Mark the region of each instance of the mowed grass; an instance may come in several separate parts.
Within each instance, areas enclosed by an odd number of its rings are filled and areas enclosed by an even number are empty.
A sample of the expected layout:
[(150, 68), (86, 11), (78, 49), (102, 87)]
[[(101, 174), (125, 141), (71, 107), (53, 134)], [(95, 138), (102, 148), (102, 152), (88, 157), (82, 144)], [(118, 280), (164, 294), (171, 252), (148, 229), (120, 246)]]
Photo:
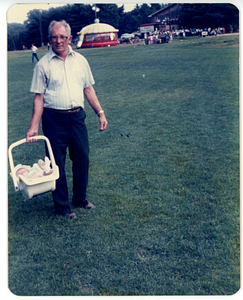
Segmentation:
[[(95, 211), (75, 210), (78, 220), (67, 220), (54, 214), (51, 192), (24, 202), (22, 194), (14, 192), (11, 178), (9, 178), (9, 288), (14, 294), (31, 296), (46, 295), (232, 295), (240, 289), (240, 250), (239, 159), (239, 39), (237, 35), (208, 38), (176, 39), (171, 44), (140, 46), (131, 45), (97, 49), (77, 50), (88, 59), (96, 81), (95, 88), (109, 123), (107, 130), (98, 134), (99, 125), (97, 117), (87, 103), (85, 107), (90, 141), (90, 175), (88, 197), (97, 207)], [(25, 136), (31, 120), (33, 95), (29, 91), (33, 68), (30, 52), (11, 52), (8, 56), (9, 97), (8, 102), (9, 145)], [(34, 163), (36, 159), (44, 157), (44, 145), (40, 142), (30, 145), (22, 145), (14, 153), (15, 163)], [(72, 185), (71, 162), (67, 158), (67, 175), (71, 200)], [(37, 54), (41, 57), (48, 51), (42, 50)]]

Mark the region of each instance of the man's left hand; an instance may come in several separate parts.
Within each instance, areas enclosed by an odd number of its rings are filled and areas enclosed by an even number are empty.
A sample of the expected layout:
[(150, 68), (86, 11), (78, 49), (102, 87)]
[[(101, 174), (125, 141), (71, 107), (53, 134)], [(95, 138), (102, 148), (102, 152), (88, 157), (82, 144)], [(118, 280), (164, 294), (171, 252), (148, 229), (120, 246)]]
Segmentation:
[(104, 113), (101, 113), (99, 116), (100, 127), (99, 132), (101, 132), (105, 130), (108, 124), (108, 123), (107, 121)]

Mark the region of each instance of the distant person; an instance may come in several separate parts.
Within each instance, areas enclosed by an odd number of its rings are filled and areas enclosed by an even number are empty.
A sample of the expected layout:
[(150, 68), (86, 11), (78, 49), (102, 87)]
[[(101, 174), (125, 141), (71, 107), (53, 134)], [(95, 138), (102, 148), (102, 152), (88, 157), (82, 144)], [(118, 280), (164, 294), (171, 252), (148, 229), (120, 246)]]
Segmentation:
[(148, 45), (148, 35), (149, 34), (145, 33), (144, 34), (145, 45)]
[(37, 54), (38, 49), (33, 43), (31, 48), (32, 54), (32, 64), (34, 64), (34, 58), (36, 58), (38, 62), (39, 60)]
[(52, 47), (48, 53), (37, 63), (35, 67), (30, 91), (35, 93), (33, 114), (29, 130), (26, 135), (26, 141), (30, 142), (29, 138), (38, 135), (39, 126), (42, 118), (42, 126), (44, 135), (49, 139), (60, 175), (56, 182), (56, 188), (53, 192), (53, 197), (55, 212), (70, 219), (78, 218), (71, 208), (68, 197), (68, 189), (65, 171), (65, 164), (67, 149), (69, 149), (69, 156), (72, 162), (73, 186), (73, 192), (72, 203), (74, 207), (80, 207), (86, 209), (94, 209), (95, 207), (92, 203), (88, 201), (86, 193), (88, 182), (89, 158), (89, 144), (87, 130), (85, 122), (86, 114), (84, 110), (84, 95), (97, 115), (99, 120), (100, 125), (99, 132), (105, 131), (108, 123), (93, 87), (94, 81), (88, 62), (82, 55), (72, 50), (70, 45), (72, 38), (70, 25), (64, 21), (58, 22), (53, 20), (48, 27), (49, 39)]
[(149, 37), (149, 44), (152, 44), (153, 42), (153, 38), (152, 33)]

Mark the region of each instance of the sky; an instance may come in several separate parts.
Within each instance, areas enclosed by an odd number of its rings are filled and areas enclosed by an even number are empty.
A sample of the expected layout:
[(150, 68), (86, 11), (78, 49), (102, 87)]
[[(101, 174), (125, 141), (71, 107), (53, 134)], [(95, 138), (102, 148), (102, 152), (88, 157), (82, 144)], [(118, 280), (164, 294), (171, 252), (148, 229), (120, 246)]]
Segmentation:
[[(81, 1), (73, 0), (68, 0), (64, 1), (60, 0), (52, 0), (46, 1), (40, 0), (34, 1), (36, 0), (9, 0), (6, 2), (0, 0), (0, 12), (6, 15), (7, 11), (7, 23), (12, 23), (14, 22), (19, 23), (23, 23), (27, 18), (27, 13), (31, 10), (36, 9), (40, 9), (47, 10), (52, 7), (56, 7), (58, 6), (65, 5), (68, 3), (72, 4), (75, 3), (83, 3), (92, 4), (92, 0), (85, 0)], [(115, 3), (119, 6), (124, 4), (125, 12), (133, 10), (136, 4), (140, 4), (141, 0), (140, 1), (136, 0), (121, 0), (116, 1), (116, 0), (111, 1), (107, 0), (101, 0), (96, 3)], [(239, 4), (242, 0), (225, 1), (225, 0), (201, 1), (196, 0), (196, 1), (187, 0), (181, 2), (194, 2), (192, 3), (199, 2), (204, 2), (209, 3), (220, 2), (224, 3), (230, 2), (235, 4)], [(153, 0), (152, 3), (161, 3), (161, 1), (157, 0)], [(175, 0), (170, 0), (170, 3), (179, 2)], [(151, 1), (146, 0), (142, 3), (148, 3)]]
[[(36, 1), (34, 4), (35, 0), (17, 0), (19, 1), (11, 0), (7, 1), (7, 6), (5, 5), (3, 9), (5, 9), (7, 13), (7, 23), (12, 23), (14, 22), (19, 23), (23, 23), (27, 18), (27, 13), (31, 10), (36, 9), (40, 9), (47, 10), (52, 7), (56, 7), (58, 6), (65, 5), (68, 3), (72, 4), (75, 3), (85, 3), (92, 4), (92, 0), (85, 0), (81, 1), (69, 0), (64, 1), (60, 0), (47, 0), (46, 2), (42, 0)], [(136, 0), (130, 0), (116, 1), (102, 0), (97, 3), (115, 3), (119, 6), (124, 4), (125, 12), (133, 10), (136, 4), (140, 4), (141, 0), (140, 1)], [(231, 2), (235, 4), (239, 3), (242, 0), (225, 1), (215, 0), (213, 1), (181, 1), (184, 2), (212, 2), (210, 3), (217, 2)], [(156, 0), (151, 3), (160, 3), (160, 1)], [(0, 11), (2, 8), (2, 3), (0, 0)], [(145, 0), (144, 3), (149, 3), (150, 1)], [(178, 2), (172, 0), (169, 3)], [(6, 4), (5, 0), (4, 3)]]
[[(56, 7), (65, 5), (68, 3), (72, 3), (72, 2), (65, 1), (65, 3), (61, 4), (48, 3), (36, 4), (32, 3), (34, 2), (33, 0), (31, 5), (31, 3), (23, 4), (25, 3), (15, 4), (14, 4), (8, 9), (7, 14), (7, 23), (14, 23), (12, 22), (19, 23), (23, 23), (27, 18), (27, 13), (31, 10), (36, 9), (40, 9), (47, 10), (52, 7)], [(135, 3), (131, 4), (125, 3), (127, 4), (124, 4), (125, 11), (129, 11), (133, 9), (135, 7)], [(88, 1), (84, 1), (82, 2), (91, 3)], [(118, 3), (117, 2), (118, 6), (119, 6), (123, 5)], [(77, 3), (76, 1), (73, 1), (73, 3)], [(105, 2), (108, 3), (108, 2), (109, 1)], [(115, 3), (115, 2), (116, 1), (112, 2)]]

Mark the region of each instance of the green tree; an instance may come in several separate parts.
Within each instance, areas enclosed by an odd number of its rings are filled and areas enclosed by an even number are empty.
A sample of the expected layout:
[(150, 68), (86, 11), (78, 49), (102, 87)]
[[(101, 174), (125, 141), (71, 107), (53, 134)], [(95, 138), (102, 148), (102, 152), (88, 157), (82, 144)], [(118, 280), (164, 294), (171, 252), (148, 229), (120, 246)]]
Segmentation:
[(184, 4), (182, 10), (180, 17), (180, 24), (184, 27), (190, 28), (219, 27), (224, 27), (229, 30), (230, 26), (233, 26), (235, 31), (239, 29), (239, 11), (234, 5), (230, 4)]
[(151, 8), (151, 13), (153, 13), (160, 10), (162, 7), (162, 5), (157, 3), (152, 3), (150, 4)]
[(154, 7), (152, 8), (147, 4), (142, 4), (140, 7), (137, 3), (135, 7), (132, 11), (123, 14), (121, 18), (119, 26), (119, 30), (120, 34), (125, 33), (130, 33), (136, 31), (138, 31), (139, 26), (142, 24), (150, 23), (151, 19), (147, 17), (153, 12)]
[(61, 13), (62, 18), (60, 19), (63, 19), (67, 21), (70, 25), (72, 32), (73, 37), (75, 38), (78, 32), (85, 26), (94, 22), (94, 12), (91, 5), (78, 4), (68, 5), (62, 7), (63, 11), (62, 15)]
[(27, 33), (27, 38), (26, 43), (30, 44), (34, 42), (37, 46), (41, 46), (41, 31), (42, 33), (42, 39), (44, 44), (47, 44), (48, 40), (48, 28), (51, 21), (54, 20), (58, 21), (65, 20), (70, 24), (73, 36), (76, 37), (77, 33), (85, 26), (94, 22), (93, 11), (91, 5), (77, 4), (72, 5), (68, 4), (61, 7), (53, 8), (46, 10), (38, 11), (40, 10), (33, 10), (29, 12), (27, 16), (29, 18), (25, 21)]
[(8, 37), (8, 50), (19, 50), (23, 49), (23, 46), (26, 46), (25, 41), (25, 37), (26, 33), (25, 26), (22, 24), (16, 23), (12, 23), (7, 25)]
[(41, 16), (42, 12), (40, 10), (36, 9), (33, 10), (29, 11), (27, 14), (28, 19), (25, 21), (27, 34), (26, 39), (26, 44), (27, 44), (29, 48), (32, 43), (33, 43), (39, 47), (41, 46), (41, 37), (40, 24)]
[(99, 19), (101, 23), (107, 23), (116, 28), (118, 28), (120, 19), (120, 15), (118, 7), (116, 4), (97, 4), (97, 6), (100, 10), (98, 13), (98, 19)]

